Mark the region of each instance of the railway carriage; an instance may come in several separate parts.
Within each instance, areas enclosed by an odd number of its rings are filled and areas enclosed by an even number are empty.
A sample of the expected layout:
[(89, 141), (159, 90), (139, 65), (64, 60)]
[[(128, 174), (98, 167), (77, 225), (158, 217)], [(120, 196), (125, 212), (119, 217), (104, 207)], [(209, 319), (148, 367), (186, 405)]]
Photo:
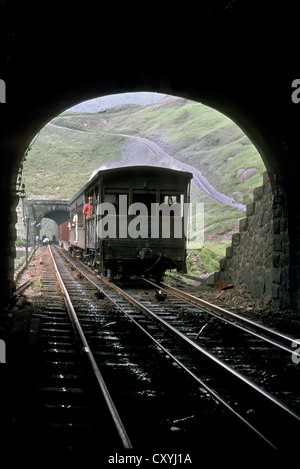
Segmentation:
[(167, 269), (175, 269), (186, 272), (186, 237), (184, 224), (187, 220), (183, 216), (184, 203), (189, 202), (189, 193), (192, 174), (187, 172), (152, 166), (127, 166), (98, 171), (94, 176), (70, 201), (70, 221), (69, 250), (96, 270), (110, 278), (118, 276), (129, 276), (133, 274), (151, 276), (159, 280)]
[(66, 249), (68, 249), (70, 238), (70, 221), (68, 220), (62, 224), (58, 226), (57, 235), (58, 240), (61, 246), (65, 248)]

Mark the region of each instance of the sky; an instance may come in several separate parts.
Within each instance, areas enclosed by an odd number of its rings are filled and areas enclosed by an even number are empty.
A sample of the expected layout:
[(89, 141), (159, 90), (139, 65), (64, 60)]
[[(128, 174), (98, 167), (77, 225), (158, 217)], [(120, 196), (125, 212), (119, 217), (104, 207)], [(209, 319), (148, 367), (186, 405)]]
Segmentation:
[(83, 112), (97, 112), (103, 109), (120, 105), (131, 104), (137, 104), (141, 105), (152, 104), (157, 102), (161, 100), (166, 96), (165, 94), (149, 92), (138, 92), (134, 93), (125, 93), (110, 95), (92, 99), (87, 101), (82, 102), (70, 108), (70, 110), (74, 111)]

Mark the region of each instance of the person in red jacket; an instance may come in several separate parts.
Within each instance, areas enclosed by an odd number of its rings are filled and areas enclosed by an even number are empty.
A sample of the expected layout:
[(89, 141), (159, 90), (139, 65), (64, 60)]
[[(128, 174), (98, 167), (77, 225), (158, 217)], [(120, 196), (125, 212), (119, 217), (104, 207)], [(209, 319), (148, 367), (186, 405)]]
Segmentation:
[(92, 197), (89, 197), (89, 202), (85, 204), (83, 209), (83, 213), (87, 219), (91, 216), (93, 212)]

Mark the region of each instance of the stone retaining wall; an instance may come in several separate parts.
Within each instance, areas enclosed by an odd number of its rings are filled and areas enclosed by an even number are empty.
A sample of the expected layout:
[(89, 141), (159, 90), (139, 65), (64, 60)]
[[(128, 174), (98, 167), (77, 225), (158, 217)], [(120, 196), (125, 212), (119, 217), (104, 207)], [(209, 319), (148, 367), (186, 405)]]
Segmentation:
[[(246, 217), (240, 220), (239, 225), (239, 232), (232, 235), (232, 244), (226, 250), (226, 257), (220, 260), (220, 270), (215, 277), (235, 285), (246, 283), (252, 295), (259, 298), (267, 296), (275, 299), (279, 299), (279, 285), (281, 281), (282, 270), (273, 267), (274, 262), (281, 264), (280, 253), (275, 255), (280, 246), (275, 246), (276, 243), (281, 244), (281, 238), (277, 240), (275, 233), (279, 230), (278, 226), (284, 222), (274, 216), (276, 211), (273, 207), (273, 195), (268, 173), (266, 171), (263, 176), (263, 185), (254, 189), (253, 194), (253, 201), (246, 206)], [(280, 211), (278, 208), (278, 218)]]

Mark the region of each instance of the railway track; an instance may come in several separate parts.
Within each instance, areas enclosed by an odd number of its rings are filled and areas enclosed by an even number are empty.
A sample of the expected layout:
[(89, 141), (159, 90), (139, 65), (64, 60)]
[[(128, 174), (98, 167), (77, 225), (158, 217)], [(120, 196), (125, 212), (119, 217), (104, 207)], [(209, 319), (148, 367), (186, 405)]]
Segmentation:
[[(206, 340), (213, 343), (210, 352), (197, 342), (203, 339), (203, 327), (207, 330), (213, 326), (206, 317), (199, 333), (199, 305), (187, 303), (186, 299), (175, 297), (172, 305), (170, 290), (167, 297), (154, 297), (159, 286), (141, 283), (137, 289), (127, 285), (120, 287), (94, 275), (76, 260), (65, 254), (63, 261), (60, 252), (55, 252), (54, 256), (67, 288), (88, 343), (87, 347), (91, 350), (113, 396), (129, 434), (137, 447), (160, 446), (182, 448), (197, 445), (200, 440), (204, 447), (217, 440), (219, 444), (226, 445), (234, 440), (237, 444), (249, 446), (249, 442), (269, 448), (281, 447), (292, 442), (299, 427), (297, 408), (298, 403), (294, 389), (289, 393), (290, 401), (281, 400), (282, 395), (267, 391), (233, 365), (231, 361), (239, 362), (242, 354), (246, 362), (249, 353), (243, 354), (245, 344), (241, 344), (241, 339), (224, 332), (207, 335)], [(251, 364), (246, 366), (247, 374), (260, 374), (261, 370)], [(231, 350), (231, 355), (221, 359), (219, 355), (221, 348)], [(223, 336), (227, 342), (224, 347), (220, 346), (218, 334)], [(228, 339), (238, 342), (238, 347), (229, 346)], [(198, 316), (198, 322), (186, 319), (193, 314)], [(261, 340), (251, 334), (251, 340)], [(266, 345), (259, 345), (260, 352)], [(295, 401), (291, 406), (292, 396)]]
[(158, 285), (148, 279), (144, 279), (144, 281), (152, 285), (156, 288), (170, 293), (175, 296), (199, 307), (200, 311), (207, 312), (213, 316), (222, 320), (255, 336), (275, 346), (284, 350), (290, 354), (293, 352), (291, 344), (296, 339), (288, 335), (265, 326), (240, 315), (222, 308), (179, 289), (171, 286), (162, 282)]
[[(86, 283), (83, 278), (74, 280), (74, 270), (76, 261), (66, 265), (59, 257), (55, 255), (62, 277), (66, 279), (66, 286), (82, 323), (91, 348), (95, 350), (95, 355), (108, 382), (115, 400), (122, 413), (129, 434), (134, 435), (134, 441), (138, 448), (144, 448), (153, 445), (157, 447), (163, 446), (180, 448), (190, 446), (193, 435), (197, 434), (199, 422), (206, 423), (207, 434), (213, 439), (210, 417), (214, 416), (214, 425), (216, 408), (212, 396), (199, 393), (199, 385), (186, 372), (175, 366), (173, 361), (166, 359), (166, 350), (158, 346), (158, 342), (153, 340), (153, 333), (164, 336), (163, 332), (126, 300), (122, 300), (119, 295), (107, 284), (105, 290), (106, 300), (109, 299), (109, 304), (103, 305), (98, 293), (96, 297), (103, 308), (102, 315), (99, 319), (99, 306), (96, 306), (95, 311), (91, 311), (91, 301), (95, 308), (96, 283)], [(224, 424), (228, 421), (224, 418), (224, 408), (219, 413), (218, 419), (219, 431), (225, 432)], [(202, 399), (200, 414), (200, 420), (198, 406)], [(88, 304), (82, 304), (83, 297)], [(78, 276), (83, 277), (83, 269)], [(182, 354), (182, 349), (177, 353)], [(246, 434), (250, 431), (246, 428)]]
[[(158, 285), (148, 279), (142, 279), (146, 282), (158, 289), (161, 295), (164, 291), (171, 295), (170, 304), (175, 303), (180, 316), (185, 317), (184, 310), (186, 303), (196, 305), (196, 308), (193, 314), (197, 319), (195, 323), (194, 331), (191, 335), (193, 340), (203, 344), (217, 356), (222, 356), (226, 350), (222, 346), (222, 341), (227, 348), (229, 339), (234, 336), (234, 340), (238, 342), (239, 348), (244, 346), (247, 353), (247, 358), (249, 358), (250, 347), (256, 347), (259, 354), (265, 354), (261, 361), (269, 363), (270, 359), (274, 360), (274, 366), (264, 371), (265, 376), (268, 374), (274, 378), (274, 373), (277, 368), (277, 372), (282, 378), (283, 369), (293, 377), (295, 386), (294, 391), (294, 396), (298, 396), (298, 370), (294, 367), (291, 358), (295, 348), (291, 345), (297, 340), (294, 337), (280, 332), (248, 319), (242, 316), (210, 303), (178, 289), (162, 283)], [(295, 404), (295, 408), (299, 410), (300, 399), (296, 399)], [(236, 364), (237, 353), (233, 358), (233, 364), (238, 368)], [(250, 371), (248, 362), (245, 369)], [(231, 359), (226, 356), (227, 363)], [(255, 374), (261, 371), (256, 369)], [(280, 394), (278, 389), (275, 394)], [(200, 330), (197, 329), (200, 323)], [(254, 362), (252, 366), (256, 366)]]
[[(40, 312), (35, 312), (32, 318), (40, 320), (39, 347), (38, 358), (36, 362), (34, 381), (34, 392), (29, 401), (28, 425), (22, 438), (24, 444), (30, 437), (30, 442), (40, 449), (47, 449), (67, 451), (78, 451), (82, 449), (94, 452), (95, 448), (99, 448), (99, 444), (108, 446), (113, 445), (118, 448), (130, 448), (131, 444), (107, 389), (87, 344), (83, 333), (76, 319), (68, 294), (50, 255), (44, 252), (43, 259), (43, 293), (47, 299)], [(31, 446), (28, 441), (26, 447)]]
[(58, 450), (79, 450), (83, 448), (90, 451), (99, 446), (99, 440), (102, 445), (130, 448), (131, 444), (104, 381), (91, 353), (75, 313), (74, 308), (50, 250), (50, 255), (44, 253), (43, 260), (43, 289), (48, 301), (40, 313), (35, 313), (34, 317), (39, 317), (41, 324), (39, 346), (40, 350), (36, 373), (36, 408), (33, 412), (34, 418), (31, 427), (34, 428), (33, 441), (41, 448), (50, 448)]
[[(200, 327), (199, 331), (195, 330), (193, 338), (197, 343), (205, 348), (205, 352), (211, 351), (216, 359), (224, 357), (227, 364), (231, 365), (232, 371), (236, 370), (251, 376), (265, 387), (260, 390), (263, 394), (269, 387), (269, 392), (283, 401), (286, 401), (291, 413), (298, 414), (300, 410), (299, 387), (299, 371), (291, 359), (294, 349), (295, 338), (289, 335), (270, 328), (237, 314), (203, 300), (190, 294), (163, 283), (158, 285), (148, 279), (143, 280), (161, 291), (167, 292), (171, 297), (170, 301), (178, 304), (181, 300), (181, 310), (184, 310), (184, 304), (195, 305), (196, 309), (194, 313), (197, 318), (196, 324)], [(235, 354), (230, 357), (227, 352), (228, 346), (232, 338)]]
[[(213, 381), (213, 388), (204, 384), (211, 381), (209, 376), (204, 381), (198, 377), (203, 376), (203, 369), (194, 373), (195, 365), (188, 364), (186, 369), (201, 385), (212, 393), (217, 389), (216, 398), (224, 404), (224, 400), (220, 396), (226, 395), (226, 404), (231, 403), (230, 410), (234, 413), (236, 399), (241, 400), (240, 396), (247, 394), (249, 400), (242, 412), (237, 416), (242, 419), (242, 415), (250, 412), (261, 413), (269, 405), (269, 415), (265, 413), (263, 420), (268, 421), (265, 431), (272, 421), (277, 430), (282, 424), (285, 432), (289, 433), (288, 444), (292, 442), (294, 434), (299, 425), (300, 418), (298, 412), (299, 408), (298, 373), (291, 361), (292, 350), (276, 342), (271, 342), (274, 349), (264, 348), (264, 341), (270, 342), (269, 338), (254, 334), (255, 339), (259, 339), (263, 344), (253, 340), (253, 331), (247, 328), (243, 328), (239, 325), (229, 323), (243, 331), (243, 335), (250, 335), (251, 341), (247, 338), (245, 343), (245, 337), (229, 336), (234, 345), (234, 350), (228, 346), (228, 331), (221, 330), (221, 334), (225, 340), (224, 346), (220, 347), (220, 338), (215, 338), (216, 334), (209, 334), (208, 340), (212, 349), (217, 342), (212, 354), (208, 349), (198, 345), (195, 340), (199, 338), (194, 326), (183, 319), (175, 312), (182, 308), (177, 299), (173, 305), (166, 308), (156, 304), (141, 294), (141, 290), (132, 290), (127, 288), (125, 295), (127, 299), (155, 321), (159, 323), (161, 327), (172, 334), (196, 354), (203, 356), (235, 378), (235, 382), (226, 377), (221, 373), (222, 379), (227, 379), (227, 392), (222, 381), (220, 386), (214, 378), (220, 373), (216, 369)], [(282, 361), (282, 350), (289, 352), (286, 378), (280, 380), (283, 385), (281, 392), (277, 389), (279, 383), (273, 380), (275, 376), (283, 378), (281, 365), (286, 367), (286, 363)], [(276, 356), (277, 361), (271, 370), (262, 367), (263, 362), (260, 356), (263, 350), (266, 355), (270, 354), (275, 359), (275, 353), (279, 352), (280, 356)], [(273, 393), (267, 390), (265, 386), (261, 386), (261, 373), (272, 380)], [(281, 436), (274, 437), (279, 447), (283, 444), (284, 434), (280, 432)], [(248, 355), (250, 347), (255, 347), (255, 353), (250, 355), (250, 361)], [(185, 360), (180, 358), (178, 362), (181, 367), (185, 368)], [(278, 420), (279, 416), (278, 412), (282, 411), (281, 425)], [(115, 286), (113, 287), (124, 296), (124, 292)], [(239, 386), (242, 382), (248, 389), (243, 389)], [(249, 394), (249, 390), (254, 391), (255, 397)], [(246, 422), (251, 427), (252, 418)], [(223, 355), (225, 350), (225, 360), (218, 357)], [(240, 391), (236, 393), (231, 391), (236, 388)], [(249, 402), (252, 403), (253, 408), (249, 408)], [(268, 379), (264, 377), (265, 385)], [(157, 287), (153, 282), (148, 282)], [(159, 343), (165, 343), (165, 339)], [(220, 330), (217, 333), (220, 337)], [(245, 347), (241, 352), (241, 347)], [(174, 360), (174, 355), (170, 354)], [(274, 375), (274, 370), (278, 371)], [(236, 362), (240, 362), (238, 366)]]

